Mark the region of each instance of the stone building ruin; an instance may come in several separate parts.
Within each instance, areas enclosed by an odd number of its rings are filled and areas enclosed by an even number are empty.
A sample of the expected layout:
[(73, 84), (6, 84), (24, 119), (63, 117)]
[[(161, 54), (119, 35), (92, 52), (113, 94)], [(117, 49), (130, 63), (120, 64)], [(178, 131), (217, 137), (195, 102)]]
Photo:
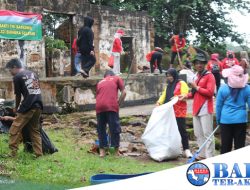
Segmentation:
[[(3, 10), (11, 10), (23, 12), (31, 12), (44, 15), (45, 13), (66, 15), (67, 19), (57, 29), (55, 33), (55, 37), (64, 41), (67, 45), (69, 49), (64, 52), (53, 52), (54, 60), (50, 61), (47, 58), (44, 36), (42, 41), (24, 41), (0, 39), (0, 49), (1, 53), (0, 60), (0, 78), (8, 77), (8, 74), (3, 69), (7, 61), (14, 57), (19, 57), (27, 68), (39, 73), (40, 78), (58, 76), (69, 76), (73, 74), (73, 57), (71, 49), (71, 45), (78, 30), (83, 24), (83, 17), (88, 15), (93, 17), (95, 21), (93, 28), (95, 36), (94, 42), (97, 61), (94, 69), (90, 72), (94, 74), (98, 73), (106, 68), (110, 54), (114, 34), (117, 29), (121, 28), (125, 31), (125, 35), (122, 39), (124, 48), (126, 55), (122, 57), (122, 68), (124, 72), (133, 61), (133, 73), (137, 73), (137, 66), (147, 64), (145, 57), (147, 52), (149, 52), (154, 43), (154, 32), (152, 23), (146, 12), (132, 12), (115, 10), (111, 7), (104, 6), (100, 6), (89, 4), (87, 0), (73, 0), (69, 1), (65, 0), (1, 0), (0, 8)], [(46, 26), (43, 26), (44, 31)]]

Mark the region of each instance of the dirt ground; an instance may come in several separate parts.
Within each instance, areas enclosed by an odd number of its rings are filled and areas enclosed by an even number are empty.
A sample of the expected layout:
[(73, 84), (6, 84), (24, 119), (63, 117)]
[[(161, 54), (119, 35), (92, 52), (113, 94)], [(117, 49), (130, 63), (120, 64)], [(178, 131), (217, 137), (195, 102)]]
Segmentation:
[[(147, 124), (149, 118), (155, 105), (145, 105), (141, 106), (122, 108), (120, 111), (120, 120), (122, 131), (121, 135), (120, 150), (123, 156), (128, 156), (141, 161), (142, 162), (148, 162), (153, 160), (149, 156), (147, 151), (141, 139), (143, 133)], [(96, 153), (95, 144), (95, 140), (97, 140), (96, 125), (97, 125), (95, 111), (91, 111), (89, 112), (77, 112), (64, 115), (55, 114), (49, 115), (43, 115), (43, 126), (45, 130), (49, 128), (56, 130), (62, 128), (70, 128), (75, 129), (74, 133), (81, 136), (81, 138), (76, 138), (78, 144), (84, 144), (89, 145), (90, 149), (90, 153)], [(168, 160), (168, 162), (171, 162), (175, 165), (182, 165), (188, 160), (181, 155), (178, 159), (172, 160)], [(196, 143), (190, 140), (190, 146), (193, 153), (196, 149)]]

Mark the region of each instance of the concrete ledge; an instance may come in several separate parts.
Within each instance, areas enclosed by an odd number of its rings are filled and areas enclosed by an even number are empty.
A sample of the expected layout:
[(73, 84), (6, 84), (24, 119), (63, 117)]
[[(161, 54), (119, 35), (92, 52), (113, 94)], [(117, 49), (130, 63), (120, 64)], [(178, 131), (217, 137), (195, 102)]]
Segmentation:
[[(60, 77), (40, 78), (40, 84), (44, 105), (44, 112), (49, 113), (60, 112), (62, 109), (67, 110), (67, 108), (77, 111), (81, 111), (92, 110), (95, 108), (96, 98), (96, 86), (99, 81), (103, 79), (103, 75), (90, 76), (92, 77), (86, 79), (81, 78), (83, 77)], [(121, 75), (126, 84), (125, 89), (126, 87), (127, 95), (123, 107), (130, 106), (142, 105), (154, 103), (158, 99), (160, 94), (163, 90), (165, 86), (165, 78), (164, 74), (160, 75), (144, 74), (133, 74), (128, 76), (125, 72), (125, 74)], [(0, 98), (9, 99), (14, 99), (13, 89), (12, 78), (6, 78), (1, 80), (0, 89)]]

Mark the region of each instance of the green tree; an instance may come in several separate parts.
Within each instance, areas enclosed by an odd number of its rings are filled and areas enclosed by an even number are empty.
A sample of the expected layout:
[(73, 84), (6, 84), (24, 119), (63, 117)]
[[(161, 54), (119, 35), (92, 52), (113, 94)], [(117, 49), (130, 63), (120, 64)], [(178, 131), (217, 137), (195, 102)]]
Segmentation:
[(46, 36), (49, 36), (54, 38), (55, 32), (57, 27), (68, 19), (69, 19), (67, 15), (63, 14), (57, 14), (48, 12), (44, 12), (43, 15), (43, 20), (44, 32)]
[(164, 38), (169, 39), (173, 33), (184, 32), (187, 36), (191, 35), (191, 31), (197, 31), (196, 44), (202, 46), (209, 43), (210, 49), (213, 48), (225, 43), (224, 42), (227, 37), (231, 38), (231, 41), (238, 42), (240, 45), (244, 40), (239, 33), (234, 31), (234, 25), (231, 20), (227, 17), (230, 13), (231, 10), (247, 11), (250, 12), (250, 5), (248, 0), (178, 0), (135, 0), (89, 0), (91, 3), (111, 6), (120, 9), (134, 11), (148, 11), (149, 15), (153, 18), (156, 31), (156, 45)]

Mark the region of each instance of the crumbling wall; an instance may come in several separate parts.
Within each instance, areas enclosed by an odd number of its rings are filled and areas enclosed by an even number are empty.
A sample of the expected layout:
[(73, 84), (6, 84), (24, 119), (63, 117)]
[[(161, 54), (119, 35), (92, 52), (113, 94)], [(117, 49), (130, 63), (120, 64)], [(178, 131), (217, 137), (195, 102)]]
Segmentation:
[[(132, 46), (131, 61), (138, 65), (143, 65), (147, 64), (145, 57), (146, 53), (149, 52), (153, 44), (154, 38), (153, 24), (152, 23), (146, 12), (137, 12), (119, 11), (111, 8), (111, 7), (91, 5), (84, 0), (73, 0), (69, 1), (63, 0), (27, 0), (23, 1), (7, 0), (0, 0), (0, 9), (13, 10), (24, 9), (23, 12), (30, 12), (42, 14), (45, 11), (50, 11), (56, 13), (68, 14), (73, 16), (73, 21), (72, 36), (75, 36), (76, 31), (83, 25), (83, 17), (87, 15), (92, 16), (95, 21), (93, 28), (95, 35), (94, 43), (97, 61), (95, 67), (92, 71), (92, 74), (104, 69), (107, 68), (108, 57), (110, 56), (111, 47), (115, 31), (119, 28), (124, 29), (126, 37), (132, 37)], [(25, 46), (21, 46), (18, 40), (7, 40), (1, 39), (0, 42), (1, 55), (0, 60), (0, 77), (8, 77), (8, 73), (3, 71), (3, 67), (7, 61), (14, 57), (21, 57), (21, 47), (24, 54), (21, 61), (27, 68), (37, 72), (40, 78), (46, 77), (45, 66), (45, 47), (44, 40), (40, 41), (23, 41)], [(72, 59), (69, 59), (69, 64), (73, 64)]]
[[(40, 84), (45, 111), (46, 113), (48, 106), (50, 110), (53, 106), (53, 110), (58, 110), (59, 107), (64, 107), (62, 106), (66, 103), (70, 104), (76, 107), (76, 110), (80, 110), (93, 109), (96, 102), (96, 86), (99, 81), (102, 80), (102, 77), (96, 77), (83, 80), (81, 78), (63, 77), (52, 77), (50, 78), (46, 78), (40, 79)], [(151, 103), (157, 99), (162, 91), (162, 90), (165, 85), (165, 76), (144, 75), (140, 74), (134, 74), (129, 77), (126, 83), (126, 87), (127, 95), (125, 101), (130, 104), (147, 104)], [(0, 85), (0, 98), (9, 99), (14, 99), (12, 79), (10, 78), (3, 81)], [(122, 78), (125, 80), (126, 75)]]
[[(21, 61), (23, 65), (27, 68), (36, 72), (39, 76), (40, 77), (45, 77), (45, 53), (44, 49), (45, 49), (43, 40), (39, 41), (30, 41), (16, 40), (0, 39), (0, 78), (10, 77), (9, 73), (4, 70), (4, 68), (6, 64), (10, 59), (15, 58), (20, 58)], [(30, 7), (25, 6), (25, 2), (10, 0), (6, 0), (8, 1), (1, 0), (0, 3), (0, 9), (3, 10), (11, 10), (26, 9), (23, 11), (28, 12), (32, 12)], [(34, 10), (36, 11), (32, 11), (36, 13), (41, 13), (41, 9), (40, 7), (40, 11)], [(21, 6), (22, 2), (24, 6)]]
[(115, 35), (116, 30), (120, 28), (124, 30), (125, 34), (124, 36), (132, 38), (132, 44), (131, 61), (134, 61), (134, 64), (140, 65), (142, 66), (147, 64), (145, 57), (148, 52), (149, 52), (151, 48), (151, 44), (153, 40), (152, 33), (153, 27), (150, 19), (145, 12), (132, 12), (128, 13), (127, 11), (120, 11), (114, 10), (108, 7), (105, 7), (99, 10), (100, 15), (100, 32), (99, 39), (100, 37), (99, 43), (100, 65), (101, 69), (107, 68), (108, 59), (110, 55), (114, 38), (114, 33)]
[[(26, 68), (30, 69), (38, 73), (39, 77), (44, 77), (45, 75), (45, 62), (44, 57), (45, 59), (45, 54), (43, 50), (44, 46), (44, 45), (43, 41), (25, 41), (24, 46), (24, 56), (21, 60), (23, 64)], [(6, 40), (0, 39), (0, 76), (1, 78), (8, 77), (9, 73), (4, 69), (6, 64), (10, 59), (15, 58), (20, 58), (20, 51), (21, 53), (20, 47), (18, 43), (18, 40)]]

